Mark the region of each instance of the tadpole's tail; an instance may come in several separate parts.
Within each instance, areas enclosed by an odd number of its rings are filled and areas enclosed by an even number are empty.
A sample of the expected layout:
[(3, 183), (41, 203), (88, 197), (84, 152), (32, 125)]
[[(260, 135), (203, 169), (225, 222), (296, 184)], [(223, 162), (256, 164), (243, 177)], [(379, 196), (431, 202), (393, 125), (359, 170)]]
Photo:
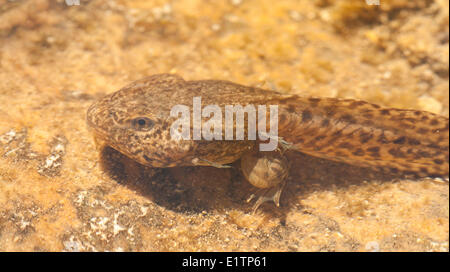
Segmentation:
[(298, 99), (281, 100), (279, 109), (279, 136), (294, 144), (294, 148), (306, 154), (359, 166), (386, 169), (394, 173), (399, 172), (421, 176), (430, 176), (449, 177), (449, 119), (429, 112), (414, 110), (406, 110), (390, 108), (383, 108), (377, 105), (358, 100), (327, 98), (306, 98), (298, 97)]

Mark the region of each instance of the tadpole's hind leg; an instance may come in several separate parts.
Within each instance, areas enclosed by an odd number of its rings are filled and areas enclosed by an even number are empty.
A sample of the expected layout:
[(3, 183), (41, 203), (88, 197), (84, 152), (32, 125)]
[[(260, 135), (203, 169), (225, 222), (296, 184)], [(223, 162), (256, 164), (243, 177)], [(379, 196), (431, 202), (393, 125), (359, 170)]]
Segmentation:
[[(241, 170), (246, 179), (254, 186), (261, 189), (258, 193), (259, 196), (253, 207), (253, 212), (255, 212), (262, 203), (269, 201), (273, 201), (279, 207), (279, 199), (289, 174), (289, 163), (285, 156), (279, 151), (274, 151), (266, 152), (253, 149), (245, 154), (241, 159)], [(251, 195), (247, 202), (251, 201), (256, 195)]]
[[(279, 207), (279, 203), (280, 197), (286, 183), (286, 180), (283, 180), (277, 185), (275, 187), (263, 189), (259, 189), (258, 196), (259, 194), (258, 198), (253, 206), (252, 211), (254, 214), (259, 207), (259, 206), (266, 202), (274, 202), (277, 207)], [(247, 203), (251, 201), (255, 198), (255, 194), (253, 194), (247, 199)]]

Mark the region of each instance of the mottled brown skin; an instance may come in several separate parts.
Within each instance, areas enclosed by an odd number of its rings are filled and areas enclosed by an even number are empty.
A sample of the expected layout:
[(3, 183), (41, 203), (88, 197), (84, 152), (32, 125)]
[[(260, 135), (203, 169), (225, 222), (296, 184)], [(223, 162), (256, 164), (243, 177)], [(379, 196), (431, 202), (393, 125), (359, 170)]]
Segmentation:
[(357, 166), (377, 168), (397, 172), (409, 173), (419, 176), (434, 176), (447, 177), (449, 172), (449, 119), (426, 111), (385, 108), (367, 102), (348, 99), (326, 98), (309, 98), (269, 91), (217, 80), (186, 81), (177, 75), (161, 74), (138, 80), (93, 104), (87, 112), (87, 121), (97, 138), (127, 156), (145, 165), (153, 167), (164, 167), (206, 165), (223, 165), (236, 161), (255, 146), (255, 141), (215, 141), (172, 140), (170, 136), (170, 127), (175, 118), (170, 117), (170, 109), (177, 104), (187, 105), (192, 109), (193, 97), (201, 97), (203, 105), (219, 105), (223, 111), (225, 105), (278, 105), (279, 124), (278, 135), (291, 144), (292, 149), (314, 156)]
[(420, 176), (432, 176), (447, 177), (449, 172), (449, 122), (448, 118), (424, 111), (384, 108), (367, 102), (348, 99), (322, 98), (298, 98), (287, 102), (283, 108), (286, 113), (280, 113), (280, 121), (279, 134), (289, 142), (293, 142), (297, 149), (304, 153), (314, 156), (364, 167), (373, 167), (383, 170), (388, 170), (394, 173), (400, 172)]

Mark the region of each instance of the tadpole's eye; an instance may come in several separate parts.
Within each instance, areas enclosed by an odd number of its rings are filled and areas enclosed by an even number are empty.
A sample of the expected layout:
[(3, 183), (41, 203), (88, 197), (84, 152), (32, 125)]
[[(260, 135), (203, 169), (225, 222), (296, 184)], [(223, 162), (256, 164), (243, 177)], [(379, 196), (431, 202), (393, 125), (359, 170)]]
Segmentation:
[(133, 119), (132, 118), (131, 123), (132, 127), (137, 130), (146, 131), (150, 130), (154, 125), (154, 122), (150, 119), (146, 117), (138, 117)]

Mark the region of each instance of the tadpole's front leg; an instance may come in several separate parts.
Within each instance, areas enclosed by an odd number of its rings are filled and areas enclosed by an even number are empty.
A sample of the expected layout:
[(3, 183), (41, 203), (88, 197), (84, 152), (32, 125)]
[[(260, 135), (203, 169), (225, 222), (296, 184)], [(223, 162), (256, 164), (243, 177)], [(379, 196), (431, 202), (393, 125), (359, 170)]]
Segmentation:
[(231, 166), (230, 165), (222, 164), (210, 161), (206, 159), (200, 158), (194, 158), (191, 163), (197, 166), (211, 166), (217, 168), (231, 168)]
[[(288, 161), (281, 151), (268, 151), (270, 152), (259, 151), (254, 148), (243, 155), (241, 159), (241, 170), (246, 179), (254, 186), (261, 189), (259, 196), (253, 207), (253, 212), (255, 212), (262, 203), (269, 201), (273, 201), (278, 208), (279, 204), (279, 199), (289, 174), (289, 163)], [(256, 195), (251, 195), (248, 201), (251, 201)]]

